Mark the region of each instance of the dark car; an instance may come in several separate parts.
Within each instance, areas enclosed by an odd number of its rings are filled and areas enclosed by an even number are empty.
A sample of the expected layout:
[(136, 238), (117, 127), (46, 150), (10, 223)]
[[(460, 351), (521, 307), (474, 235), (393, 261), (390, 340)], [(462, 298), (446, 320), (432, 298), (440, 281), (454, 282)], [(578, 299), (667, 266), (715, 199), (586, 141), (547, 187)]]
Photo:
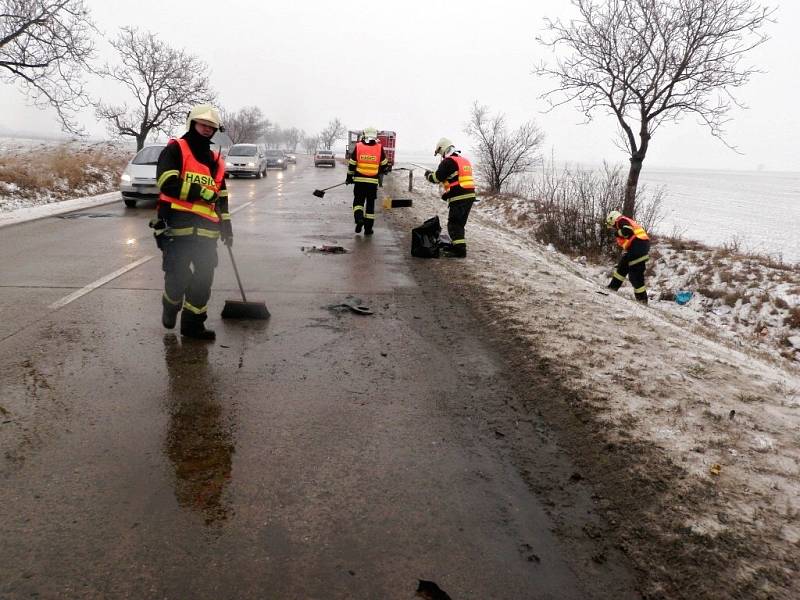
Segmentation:
[(268, 168), (278, 168), (286, 170), (288, 166), (288, 162), (282, 150), (271, 149), (266, 151), (266, 155), (267, 165)]

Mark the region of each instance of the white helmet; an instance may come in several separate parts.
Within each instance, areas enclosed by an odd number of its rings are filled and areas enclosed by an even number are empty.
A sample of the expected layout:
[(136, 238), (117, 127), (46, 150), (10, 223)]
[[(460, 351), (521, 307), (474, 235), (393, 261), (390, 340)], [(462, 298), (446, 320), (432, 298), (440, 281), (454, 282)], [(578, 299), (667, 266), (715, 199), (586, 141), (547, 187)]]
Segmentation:
[(204, 124), (211, 126), (219, 130), (224, 130), (222, 126), (219, 112), (212, 104), (201, 104), (192, 107), (187, 116), (186, 127), (187, 131), (191, 129), (191, 125), (192, 121), (204, 122)]
[(437, 143), (435, 151), (434, 156), (438, 155), (445, 156), (449, 149), (453, 148), (454, 146), (453, 142), (449, 139), (443, 136)]
[(368, 127), (363, 130), (362, 139), (364, 141), (377, 139), (377, 129), (373, 127)]
[(622, 216), (622, 213), (616, 210), (612, 210), (606, 218), (605, 223), (608, 228), (613, 228), (616, 222)]

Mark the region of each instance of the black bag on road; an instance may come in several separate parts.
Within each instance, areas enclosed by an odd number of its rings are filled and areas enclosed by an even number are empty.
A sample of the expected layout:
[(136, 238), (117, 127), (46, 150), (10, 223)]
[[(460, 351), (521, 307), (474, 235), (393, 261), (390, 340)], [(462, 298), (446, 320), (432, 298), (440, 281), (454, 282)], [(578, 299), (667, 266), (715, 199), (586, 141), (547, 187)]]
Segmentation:
[(439, 236), (441, 231), (441, 227), (439, 217), (435, 216), (427, 220), (420, 226), (412, 229), (411, 235), (412, 239), (411, 248), (411, 255), (415, 257), (424, 258), (438, 258), (440, 254), (439, 243)]

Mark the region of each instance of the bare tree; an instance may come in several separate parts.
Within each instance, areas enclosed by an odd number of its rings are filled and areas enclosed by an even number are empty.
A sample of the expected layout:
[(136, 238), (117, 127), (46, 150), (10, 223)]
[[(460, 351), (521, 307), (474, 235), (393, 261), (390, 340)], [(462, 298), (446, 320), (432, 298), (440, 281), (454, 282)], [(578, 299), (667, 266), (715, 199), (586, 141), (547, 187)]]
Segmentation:
[(324, 149), (331, 149), (335, 143), (337, 141), (345, 137), (347, 130), (338, 117), (329, 122), (327, 126), (319, 135), (319, 142)]
[(318, 136), (305, 136), (302, 142), (306, 153), (310, 155), (315, 153), (319, 147), (320, 143)]
[(253, 106), (241, 108), (238, 112), (230, 113), (223, 112), (222, 117), (226, 132), (231, 140), (232, 144), (247, 142), (256, 142), (262, 139), (270, 127), (270, 121), (265, 118), (260, 108)]
[(296, 127), (292, 127), (284, 130), (284, 142), (288, 151), (295, 152), (297, 147), (300, 142), (305, 136), (304, 132)]
[(195, 56), (171, 47), (149, 32), (140, 32), (136, 28), (124, 27), (112, 45), (120, 56), (121, 64), (116, 66), (105, 65), (99, 73), (124, 85), (134, 98), (134, 108), (129, 108), (127, 104), (110, 105), (99, 102), (95, 104), (97, 116), (108, 121), (108, 130), (113, 135), (135, 137), (138, 149), (142, 148), (149, 134), (158, 132), (168, 135), (173, 127), (185, 120), (189, 108), (194, 104), (213, 102), (214, 94), (209, 85), (207, 64)]
[(278, 123), (273, 123), (268, 130), (265, 132), (264, 139), (268, 147), (273, 148), (279, 148), (283, 140), (283, 130)]
[(94, 50), (90, 34), (94, 27), (84, 0), (0, 0), (0, 78), (7, 83), (19, 83), (31, 99), (39, 106), (50, 105), (55, 109), (64, 130), (73, 133), (79, 133), (80, 129), (74, 119), (74, 112), (87, 105), (83, 76)]
[(541, 162), (539, 150), (544, 140), (544, 135), (532, 121), (524, 123), (514, 132), (507, 132), (504, 114), (499, 113), (493, 117), (488, 114), (488, 108), (475, 102), (472, 109), (470, 121), (465, 129), (465, 133), (472, 137), (476, 145), (478, 170), (490, 191), (499, 192), (506, 181), (510, 176), (528, 171)]
[(744, 55), (769, 39), (761, 30), (771, 19), (774, 9), (757, 5), (753, 0), (571, 0), (581, 16), (568, 22), (545, 20), (546, 38), (540, 38), (540, 42), (553, 48), (565, 48), (569, 54), (558, 59), (554, 66), (540, 65), (537, 74), (551, 76), (558, 80), (557, 87), (544, 95), (555, 106), (576, 100), (588, 121), (597, 110), (614, 115), (621, 129), (622, 147), (631, 157), (623, 208), (624, 214), (633, 216), (639, 176), (653, 134), (660, 124), (692, 114), (724, 143), (724, 126), (728, 121), (728, 112), (733, 104), (741, 107), (730, 91), (746, 84), (757, 69), (743, 64)]

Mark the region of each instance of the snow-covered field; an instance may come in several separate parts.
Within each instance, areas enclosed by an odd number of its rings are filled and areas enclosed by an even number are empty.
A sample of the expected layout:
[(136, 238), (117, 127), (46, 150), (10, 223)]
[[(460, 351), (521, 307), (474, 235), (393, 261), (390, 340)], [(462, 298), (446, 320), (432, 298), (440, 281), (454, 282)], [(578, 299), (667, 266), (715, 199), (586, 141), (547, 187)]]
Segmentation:
[[(800, 335), (800, 323), (787, 326), (784, 304), (797, 306), (800, 289), (797, 267), (787, 270), (705, 250), (653, 244), (658, 256), (647, 269), (653, 301), (647, 308), (634, 302), (628, 283), (617, 295), (602, 295), (610, 266), (592, 267), (542, 246), (514, 217), (513, 199), (477, 203), (467, 227), (469, 258), (430, 260), (425, 263), (445, 285), (454, 285), (507, 341), (519, 367), (540, 377), (543, 368), (551, 379), (534, 383), (543, 392), (566, 388), (568, 393), (542, 396), (537, 408), (560, 427), (577, 462), (590, 466), (588, 478), (598, 490), (615, 539), (645, 575), (649, 598), (800, 598), (800, 581), (796, 578), (800, 543), (800, 446), (800, 376), (796, 349), (785, 346), (785, 340)], [(416, 193), (405, 192), (403, 176), (395, 176), (390, 194), (414, 198), (414, 208), (394, 210), (391, 217), (410, 229), (437, 212), (446, 224), (446, 209), (434, 187), (418, 182)], [(757, 308), (752, 300), (702, 297), (690, 276), (708, 265), (720, 272), (741, 273), (743, 287), (763, 296)], [(689, 288), (696, 296), (686, 307), (659, 298), (666, 292)], [(711, 287), (723, 284), (711, 274)]]

